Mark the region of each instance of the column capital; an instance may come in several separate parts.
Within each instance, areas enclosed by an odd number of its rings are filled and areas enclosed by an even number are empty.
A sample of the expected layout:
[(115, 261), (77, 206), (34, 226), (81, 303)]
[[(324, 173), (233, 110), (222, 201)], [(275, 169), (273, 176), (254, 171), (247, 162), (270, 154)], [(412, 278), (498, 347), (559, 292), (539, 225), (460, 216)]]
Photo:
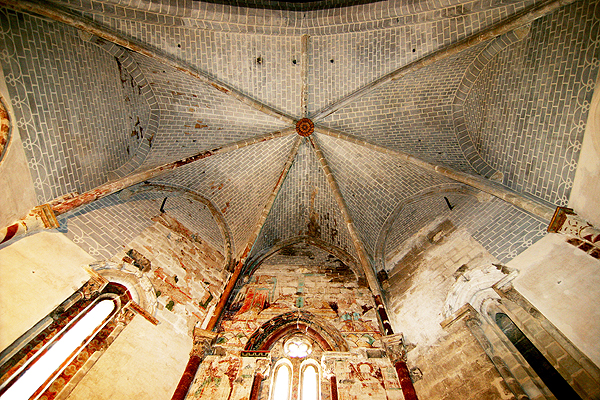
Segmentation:
[(402, 333), (401, 333), (384, 336), (380, 339), (392, 364), (394, 364), (399, 361), (406, 361), (406, 348), (404, 342), (404, 338)]
[(189, 356), (197, 356), (203, 358), (208, 353), (212, 346), (212, 344), (218, 333), (211, 331), (206, 330), (199, 328), (194, 328), (193, 339), (193, 346)]

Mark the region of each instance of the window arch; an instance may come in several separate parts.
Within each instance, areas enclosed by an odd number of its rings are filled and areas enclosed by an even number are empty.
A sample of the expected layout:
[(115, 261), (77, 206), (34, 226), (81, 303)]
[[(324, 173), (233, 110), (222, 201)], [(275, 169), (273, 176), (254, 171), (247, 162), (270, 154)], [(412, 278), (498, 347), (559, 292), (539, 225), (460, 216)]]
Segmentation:
[(119, 284), (95, 281), (92, 279), (35, 326), (23, 335), (0, 354), (0, 400), (48, 398), (53, 399), (64, 389), (94, 352), (104, 350), (109, 336), (116, 336), (133, 317), (133, 312), (130, 308), (131, 297), (127, 289)]

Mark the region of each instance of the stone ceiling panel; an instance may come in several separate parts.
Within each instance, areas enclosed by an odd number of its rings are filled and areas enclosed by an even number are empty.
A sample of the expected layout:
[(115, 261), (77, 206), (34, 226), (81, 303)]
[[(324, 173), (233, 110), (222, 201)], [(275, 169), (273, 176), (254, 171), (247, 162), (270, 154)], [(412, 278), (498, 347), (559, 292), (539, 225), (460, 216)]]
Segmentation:
[(365, 95), (324, 119), (323, 124), (376, 144), (408, 153), (427, 160), (447, 165), (464, 172), (474, 172), (466, 160), (460, 147), (454, 130), (452, 108), (455, 93), (465, 71), (480, 51), (485, 47), (484, 43), (469, 50), (419, 70), (397, 81), (393, 81)]
[(275, 245), (279, 242), (301, 236), (306, 236), (323, 240), (331, 245), (339, 247), (358, 259), (355, 249), (338, 206), (318, 160), (310, 144), (304, 139), (299, 149), (293, 164), (277, 196), (251, 254), (251, 258)]
[(463, 16), (445, 19), (437, 22), (411, 23), (402, 26), (381, 30), (311, 37), (310, 53), (309, 100), (309, 112), (314, 115), (327, 106), (344, 98), (358, 89), (393, 71), (441, 48), (451, 44), (473, 33), (481, 27), (498, 20), (497, 16), (480, 14), (468, 17)]
[(209, 199), (222, 213), (233, 236), (235, 255), (244, 250), (248, 240), (253, 233), (257, 225), (259, 217), (269, 197), (273, 190), (287, 160), (295, 135), (291, 135), (274, 139), (227, 153), (212, 156), (177, 169), (170, 173), (153, 181), (153, 183), (165, 183), (185, 187)]
[(272, 36), (190, 29), (185, 27), (171, 27), (136, 21), (127, 21), (119, 19), (108, 19), (109, 26), (126, 35), (134, 38), (173, 57), (198, 71), (203, 72), (255, 99), (297, 118), (301, 117), (300, 95), (301, 91), (301, 36)]
[(481, 73), (465, 102), (465, 117), (469, 134), (482, 158), (493, 167), (504, 174), (503, 184), (516, 191), (528, 193), (557, 205), (567, 206), (577, 164), (595, 81), (599, 69), (600, 35), (599, 29), (600, 7), (597, 1), (586, 0), (574, 3), (534, 22), (528, 37), (510, 46), (493, 59)]
[(153, 140), (150, 152), (145, 162), (145, 167), (159, 165), (240, 140), (283, 129), (287, 125), (279, 120), (264, 114), (223, 93), (193, 77), (141, 55), (134, 55), (154, 91), (160, 107), (160, 120), (157, 137)]
[(71, 192), (83, 192), (106, 182), (108, 172), (118, 168), (130, 159), (141, 140), (137, 130), (148, 126), (150, 110), (143, 95), (135, 90), (137, 83), (132, 74), (119, 64), (115, 57), (99, 47), (80, 38), (77, 30), (65, 25), (0, 8), (0, 48), (2, 52), (0, 60), (12, 100), (16, 119), (34, 183), (38, 201), (42, 203)]
[(323, 135), (317, 134), (317, 139), (336, 179), (355, 225), (368, 252), (372, 254), (380, 231), (387, 218), (394, 210), (400, 200), (432, 186), (453, 182), (449, 179), (426, 171), (414, 165), (389, 155), (383, 154), (349, 142)]

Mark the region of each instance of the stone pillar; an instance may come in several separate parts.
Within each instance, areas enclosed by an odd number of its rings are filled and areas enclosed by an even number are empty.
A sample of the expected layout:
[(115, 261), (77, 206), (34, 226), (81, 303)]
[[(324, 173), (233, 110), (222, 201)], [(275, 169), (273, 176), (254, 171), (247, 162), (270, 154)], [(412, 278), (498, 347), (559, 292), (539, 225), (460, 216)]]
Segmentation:
[(514, 377), (501, 357), (496, 354), (492, 345), (481, 327), (481, 321), (478, 317), (477, 311), (470, 305), (466, 304), (455, 313), (453, 318), (445, 321), (442, 325), (444, 328), (455, 322), (462, 320), (466, 327), (475, 338), (503, 379), (509, 389), (518, 400), (530, 400), (529, 396), (524, 391), (520, 384)]
[(572, 209), (563, 207), (557, 207), (553, 217), (547, 229), (550, 233), (559, 233), (575, 237), (568, 242), (586, 252), (594, 258), (600, 259), (600, 229), (596, 228), (578, 216)]
[(264, 377), (261, 372), (256, 372), (252, 385), (249, 400), (257, 400), (260, 393), (260, 388), (262, 381)]
[(269, 374), (270, 363), (270, 359), (260, 359), (256, 361), (255, 368), (255, 373), (250, 393), (249, 400), (258, 400), (260, 395), (261, 383)]
[(195, 328), (194, 333), (194, 340), (193, 347), (190, 353), (190, 358), (184, 372), (172, 397), (172, 400), (184, 400), (194, 379), (198, 369), (204, 358), (210, 351), (213, 341), (217, 335), (215, 332), (203, 330), (199, 328)]
[(397, 373), (405, 400), (418, 400), (418, 399), (410, 374), (410, 372), (406, 363), (406, 351), (402, 334), (394, 334), (383, 337), (382, 340), (388, 356), (394, 367)]

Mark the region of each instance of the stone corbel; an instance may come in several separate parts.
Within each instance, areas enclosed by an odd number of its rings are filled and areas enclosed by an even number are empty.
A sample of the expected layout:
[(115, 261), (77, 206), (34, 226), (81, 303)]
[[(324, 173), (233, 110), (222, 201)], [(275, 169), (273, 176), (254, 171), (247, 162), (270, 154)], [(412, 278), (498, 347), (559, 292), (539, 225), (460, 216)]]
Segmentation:
[(199, 328), (195, 328), (193, 335), (193, 346), (189, 356), (197, 356), (203, 358), (210, 353), (214, 341), (218, 333), (211, 331), (206, 330)]
[(577, 215), (572, 209), (564, 207), (557, 207), (553, 217), (547, 229), (548, 232), (554, 233), (558, 233), (574, 237), (568, 240), (569, 243), (584, 251), (596, 259), (600, 259), (600, 229), (593, 226)]
[(49, 204), (43, 204), (32, 209), (27, 216), (7, 227), (0, 230), (0, 245), (12, 239), (23, 236), (27, 234), (45, 229), (59, 228), (59, 224), (53, 211)]
[(381, 337), (381, 341), (390, 361), (394, 364), (399, 361), (406, 362), (406, 349), (404, 343), (404, 338), (402, 333), (397, 334), (389, 335)]

